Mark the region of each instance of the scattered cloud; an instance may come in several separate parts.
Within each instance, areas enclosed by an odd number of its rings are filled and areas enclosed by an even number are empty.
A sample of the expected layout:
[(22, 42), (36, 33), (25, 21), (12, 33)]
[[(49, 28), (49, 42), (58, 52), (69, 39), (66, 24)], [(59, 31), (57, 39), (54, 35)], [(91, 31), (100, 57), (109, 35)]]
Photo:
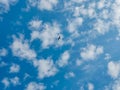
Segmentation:
[(87, 45), (87, 47), (83, 48), (82, 49), (82, 50), (80, 54), (81, 58), (84, 60), (94, 60), (100, 55), (103, 53), (103, 47), (101, 46), (96, 46), (92, 44), (91, 44)]
[(50, 11), (54, 9), (53, 8), (57, 5), (58, 1), (59, 0), (28, 0), (29, 5), (33, 7), (36, 7), (40, 10), (46, 10)]
[(20, 85), (20, 82), (18, 77), (17, 76), (13, 78), (8, 78), (6, 77), (2, 79), (4, 80), (0, 81), (4, 84), (5, 88), (7, 88), (11, 85), (16, 86), (16, 85)]
[(111, 55), (108, 53), (106, 53), (105, 56), (104, 60), (105, 59), (106, 60), (110, 60), (111, 59)]
[(28, 25), (31, 30), (40, 30), (42, 25), (42, 21), (41, 21), (37, 19), (34, 19), (30, 21)]
[(46, 85), (45, 87), (43, 83), (30, 82), (27, 86), (25, 90), (45, 90), (46, 89)]
[(6, 56), (8, 52), (7, 51), (5, 48), (1, 48), (3, 49), (0, 49), (0, 56)]
[(75, 18), (71, 20), (68, 21), (68, 25), (67, 28), (70, 33), (76, 33), (78, 28), (82, 25), (83, 21), (84, 20), (80, 17), (76, 17), (78, 18)]
[(67, 79), (75, 77), (75, 74), (72, 72), (68, 72), (70, 73), (66, 73), (64, 76), (65, 79)]
[(83, 63), (83, 61), (78, 59), (76, 61), (76, 65), (79, 66)]
[(110, 61), (108, 64), (108, 74), (113, 78), (118, 78), (118, 77), (120, 74), (120, 63), (118, 62)]
[(59, 67), (63, 67), (67, 65), (68, 63), (68, 61), (70, 57), (70, 55), (69, 51), (65, 51), (60, 57), (58, 61), (57, 62), (57, 63)]
[(112, 90), (120, 90), (120, 80), (119, 79), (117, 80), (113, 83)]
[[(38, 39), (40, 39), (42, 42), (42, 46), (43, 48), (47, 48), (52, 45), (61, 46), (63, 45), (63, 39), (62, 41), (63, 35), (62, 37), (61, 30), (59, 24), (58, 24), (54, 22), (52, 23), (54, 24), (51, 24), (47, 23), (49, 24), (44, 24), (43, 26), (43, 30), (41, 32), (37, 31), (33, 31), (31, 34), (31, 40)], [(61, 38), (60, 39), (59, 41), (58, 38), (59, 34)]]
[(13, 86), (20, 85), (20, 82), (18, 77), (17, 76), (15, 77), (10, 79), (11, 84), (13, 84)]
[(20, 70), (20, 66), (16, 64), (12, 64), (11, 68), (10, 66), (10, 71), (8, 72), (13, 73), (18, 73)]
[(4, 83), (5, 88), (9, 87), (10, 83), (8, 79), (9, 78), (4, 78), (2, 81), (3, 85)]
[(29, 43), (25, 40), (22, 38), (24, 37), (18, 38), (15, 37), (13, 40), (14, 40), (11, 46), (10, 46), (12, 50), (14, 56), (21, 57), (19, 58), (30, 60), (35, 58), (36, 56), (36, 52), (30, 48), (30, 47)]
[(10, 6), (16, 4), (18, 0), (0, 0), (0, 14), (6, 13), (10, 10)]
[(40, 60), (38, 60), (34, 61), (34, 66), (37, 67), (38, 71), (38, 76), (41, 80), (42, 79), (46, 77), (54, 76), (58, 71), (58, 70), (55, 65), (54, 66), (53, 60), (47, 59), (48, 60), (42, 59)]
[(94, 85), (92, 83), (88, 83), (88, 90), (94, 90)]

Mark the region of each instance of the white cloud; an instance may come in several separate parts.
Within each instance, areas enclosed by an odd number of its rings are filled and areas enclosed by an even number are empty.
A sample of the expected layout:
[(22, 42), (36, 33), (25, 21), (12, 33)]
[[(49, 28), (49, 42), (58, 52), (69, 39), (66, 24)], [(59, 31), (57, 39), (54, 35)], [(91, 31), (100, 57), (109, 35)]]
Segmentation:
[(71, 0), (73, 2), (78, 3), (82, 3), (87, 0)]
[(8, 66), (6, 65), (8, 64), (2, 61), (1, 63), (0, 61), (0, 67)]
[(20, 71), (20, 66), (16, 64), (12, 64), (11, 68), (10, 66), (10, 71), (8, 72), (12, 73), (16, 73)]
[(105, 20), (97, 19), (94, 25), (94, 30), (95, 30), (100, 34), (104, 34), (109, 31), (109, 29), (110, 23), (108, 22), (103, 21)]
[(30, 29), (33, 30), (40, 30), (42, 23), (43, 22), (37, 19), (34, 19), (30, 21), (29, 24), (28, 24)]
[(35, 7), (36, 7), (40, 10), (49, 10), (49, 11), (53, 10), (53, 8), (57, 5), (58, 1), (59, 0), (28, 0), (29, 5)]
[(80, 55), (83, 60), (92, 60), (96, 59), (99, 55), (103, 53), (103, 47), (101, 46), (97, 46), (90, 44), (86, 47), (84, 48), (82, 48), (82, 53), (81, 51)]
[[(48, 24), (44, 24), (43, 26), (43, 30), (41, 32), (39, 31), (33, 31), (31, 35), (31, 40), (38, 39), (40, 39), (42, 42), (42, 46), (43, 48), (47, 48), (52, 45), (60, 46), (63, 45), (63, 41), (62, 38), (63, 38), (62, 34), (59, 33), (61, 33), (60, 26), (56, 23), (54, 22), (53, 24), (49, 24), (48, 22)], [(58, 40), (58, 36), (60, 35), (61, 36), (60, 40)]]
[(88, 83), (88, 90), (94, 90), (94, 85), (92, 83)]
[(67, 28), (70, 33), (72, 33), (75, 32), (73, 33), (77, 32), (78, 27), (80, 27), (82, 25), (83, 21), (84, 20), (80, 17), (76, 17), (78, 18), (75, 18), (70, 21), (69, 19)]
[(76, 61), (76, 65), (79, 66), (83, 63), (82, 60), (77, 59)]
[(120, 90), (120, 80), (119, 79), (115, 81), (112, 86), (112, 90)]
[(8, 79), (9, 78), (4, 78), (2, 81), (3, 85), (4, 83), (5, 88), (9, 87), (10, 83)]
[(119, 25), (120, 21), (120, 13), (119, 15), (120, 11), (120, 5), (119, 0), (115, 0), (114, 4), (113, 2), (111, 9), (112, 7), (112, 14), (111, 12), (112, 16), (111, 19), (112, 17), (112, 24), (113, 24), (118, 27), (119, 27), (120, 23)]
[(46, 85), (45, 87), (43, 83), (30, 82), (27, 86), (25, 90), (45, 90), (46, 89)]
[(67, 51), (65, 51), (60, 57), (58, 61), (57, 62), (57, 63), (59, 67), (63, 67), (67, 65), (68, 63), (68, 61), (70, 57), (70, 53)]
[(55, 66), (53, 62), (53, 60), (48, 59), (44, 60), (46, 59), (40, 59), (42, 60), (38, 60), (34, 61), (34, 66), (37, 67), (38, 71), (38, 76), (41, 80), (42, 79), (46, 77), (54, 76), (58, 71), (58, 70)]
[(117, 79), (112, 82), (107, 86), (106, 85), (105, 90), (120, 90), (120, 78)]
[(75, 77), (75, 74), (72, 72), (68, 72), (70, 73), (66, 73), (64, 76), (64, 78), (68, 79), (71, 78)]
[(97, 8), (100, 9), (104, 8), (105, 6), (105, 0), (100, 0), (97, 4)]
[(20, 82), (18, 77), (17, 76), (13, 78), (8, 78), (6, 77), (2, 79), (4, 80), (0, 81), (4, 84), (5, 88), (9, 87), (10, 85), (17, 86), (15, 85), (20, 85)]
[(30, 49), (30, 47), (27, 41), (23, 40), (22, 36), (19, 40), (19, 38), (14, 38), (14, 40), (11, 46), (10, 46), (12, 50), (14, 56), (15, 56), (25, 59), (30, 60), (36, 57), (36, 54), (34, 50)]
[(6, 56), (8, 52), (7, 51), (5, 48), (1, 48), (3, 49), (0, 49), (0, 56)]
[(120, 74), (120, 63), (118, 62), (110, 61), (108, 64), (108, 74), (113, 78), (118, 78), (118, 77)]
[(17, 76), (15, 77), (10, 79), (10, 81), (13, 86), (20, 85), (20, 82), (18, 77)]
[(7, 13), (9, 10), (11, 5), (15, 4), (18, 0), (0, 0), (0, 14), (5, 13)]
[(111, 55), (108, 53), (106, 53), (105, 56), (106, 57), (103, 59), (108, 60), (111, 58)]

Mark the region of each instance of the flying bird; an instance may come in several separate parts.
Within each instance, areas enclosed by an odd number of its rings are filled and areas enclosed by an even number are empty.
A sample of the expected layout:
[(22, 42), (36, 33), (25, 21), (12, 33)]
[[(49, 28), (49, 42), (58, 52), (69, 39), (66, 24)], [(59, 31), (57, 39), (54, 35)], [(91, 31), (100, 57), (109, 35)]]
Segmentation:
[(59, 40), (62, 38), (59, 36), (58, 39)]

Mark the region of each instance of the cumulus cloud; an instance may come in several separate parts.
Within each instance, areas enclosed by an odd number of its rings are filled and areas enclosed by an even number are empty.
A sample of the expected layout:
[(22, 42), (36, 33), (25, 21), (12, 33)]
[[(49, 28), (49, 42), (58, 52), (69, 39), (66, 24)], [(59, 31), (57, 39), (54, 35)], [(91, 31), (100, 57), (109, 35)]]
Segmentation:
[(9, 78), (4, 78), (2, 81), (3, 85), (4, 83), (5, 88), (9, 87), (10, 83), (8, 79)]
[(11, 68), (10, 66), (10, 71), (8, 72), (12, 73), (16, 73), (19, 72), (20, 68), (20, 66), (16, 64), (12, 64)]
[(68, 25), (67, 28), (70, 33), (74, 33), (77, 32), (78, 27), (80, 27), (82, 25), (83, 21), (84, 20), (80, 17), (76, 17), (78, 18), (75, 18), (71, 20), (68, 21)]
[(19, 77), (15, 76), (17, 77), (11, 78), (6, 78), (8, 77), (3, 78), (2, 83), (4, 84), (5, 88), (7, 88), (11, 85), (16, 86), (16, 85), (20, 85)]
[(86, 47), (81, 49), (83, 50), (81, 51), (80, 55), (83, 60), (94, 60), (100, 55), (103, 53), (103, 47), (101, 46), (96, 46), (92, 44), (90, 44)]
[(120, 90), (120, 79), (119, 79), (115, 81), (112, 86), (112, 90)]
[(0, 0), (0, 14), (5, 13), (9, 11), (11, 5), (15, 4), (18, 0)]
[(7, 63), (3, 61), (1, 62), (0, 63), (0, 67), (8, 66), (7, 65)]
[(3, 49), (0, 49), (0, 56), (6, 56), (8, 52), (7, 51), (5, 48), (1, 48)]
[(105, 58), (103, 59), (107, 60), (111, 59), (111, 55), (108, 53), (106, 53), (105, 56)]
[(108, 74), (113, 78), (118, 78), (118, 77), (120, 74), (120, 63), (118, 62), (110, 61), (108, 64)]
[(21, 57), (19, 58), (30, 60), (36, 57), (36, 55), (35, 51), (30, 48), (30, 46), (26, 40), (25, 41), (22, 37), (20, 38), (14, 38), (14, 40), (11, 46), (10, 46), (12, 50), (14, 56)]
[(94, 85), (92, 83), (88, 83), (88, 90), (94, 90)]
[(42, 79), (46, 77), (54, 76), (58, 71), (58, 70), (55, 65), (54, 66), (53, 60), (48, 59), (44, 60), (46, 59), (40, 59), (42, 60), (38, 60), (34, 61), (34, 66), (37, 67), (38, 71), (38, 76), (41, 80)]
[(76, 61), (76, 65), (79, 66), (83, 63), (82, 60), (77, 59)]
[(10, 81), (13, 86), (20, 85), (19, 77), (16, 76), (16, 77), (10, 79)]
[(28, 24), (30, 29), (33, 30), (40, 30), (42, 23), (43, 22), (37, 19), (35, 19), (31, 20)]
[(68, 79), (71, 78), (75, 77), (75, 74), (72, 72), (68, 72), (70, 73), (66, 73), (64, 76), (64, 78)]
[(105, 89), (106, 90), (120, 90), (120, 79), (119, 78), (115, 80), (108, 85), (110, 86), (106, 86)]
[(36, 7), (40, 10), (46, 10), (50, 11), (54, 9), (53, 8), (57, 5), (58, 1), (59, 0), (28, 0), (29, 5), (35, 7)]
[(45, 90), (46, 89), (46, 85), (45, 87), (43, 83), (30, 82), (27, 86), (25, 90)]
[[(59, 24), (58, 24), (54, 22), (53, 24), (49, 24), (48, 22), (48, 24), (44, 24), (43, 26), (43, 30), (41, 32), (37, 31), (33, 31), (31, 35), (31, 39), (33, 40), (36, 39), (40, 39), (42, 42), (42, 46), (43, 48), (47, 48), (52, 45), (61, 46), (63, 45), (63, 42), (62, 37), (63, 37), (61, 33), (61, 30)], [(60, 39), (59, 41), (58, 38), (59, 34), (61, 38)]]
[(60, 57), (58, 61), (57, 62), (57, 63), (59, 67), (63, 67), (67, 65), (68, 63), (68, 61), (70, 57), (70, 53), (67, 51), (65, 51)]
[(95, 30), (100, 34), (104, 34), (109, 31), (109, 24), (110, 26), (109, 22), (105, 22), (104, 20), (99, 19), (97, 20), (96, 21), (94, 25), (94, 30)]

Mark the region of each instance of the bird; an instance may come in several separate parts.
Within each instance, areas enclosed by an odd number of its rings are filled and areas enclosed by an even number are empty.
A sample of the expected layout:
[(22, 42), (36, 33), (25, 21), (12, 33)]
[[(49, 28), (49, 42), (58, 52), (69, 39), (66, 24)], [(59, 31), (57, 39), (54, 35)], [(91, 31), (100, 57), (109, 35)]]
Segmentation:
[(62, 38), (59, 36), (58, 39), (59, 40)]

